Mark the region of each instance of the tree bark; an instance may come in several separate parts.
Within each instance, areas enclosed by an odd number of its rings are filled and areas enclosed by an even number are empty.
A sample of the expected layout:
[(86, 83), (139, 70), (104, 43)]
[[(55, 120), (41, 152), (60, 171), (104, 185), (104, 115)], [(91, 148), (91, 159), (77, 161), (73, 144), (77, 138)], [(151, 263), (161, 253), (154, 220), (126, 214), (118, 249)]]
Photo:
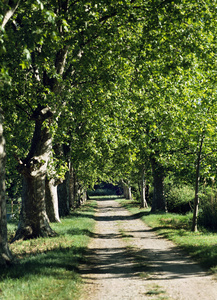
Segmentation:
[(67, 190), (67, 183), (65, 179), (61, 184), (59, 184), (57, 188), (58, 198), (59, 213), (60, 217), (64, 217), (69, 215), (70, 212), (69, 205)]
[(81, 206), (87, 199), (87, 197), (86, 190), (79, 184), (75, 169), (73, 167), (71, 162), (69, 162), (69, 170), (67, 173), (66, 180), (67, 188), (67, 192), (69, 204), (69, 208), (72, 209), (74, 209)]
[(48, 218), (50, 222), (61, 222), (60, 220), (58, 206), (58, 198), (57, 189), (57, 185), (54, 178), (53, 180), (53, 178), (49, 180), (50, 179), (46, 178), (45, 183), (45, 196), (46, 210)]
[(64, 217), (68, 215), (69, 215), (70, 211), (69, 203), (68, 199), (68, 195), (67, 180), (66, 178), (62, 183), (58, 185), (57, 189), (58, 195), (58, 199), (59, 215), (60, 217)]
[(128, 200), (132, 200), (132, 198), (131, 187), (130, 187), (124, 183), (123, 184), (123, 189), (124, 197)]
[(39, 106), (34, 112), (32, 117), (35, 121), (35, 129), (30, 150), (26, 158), (22, 161), (20, 161), (19, 170), (23, 176), (23, 181), (22, 204), (18, 228), (14, 240), (23, 239), (27, 239), (41, 237), (54, 236), (55, 232), (51, 228), (49, 224), (49, 220), (46, 213), (45, 196), (45, 182), (47, 171), (47, 166), (51, 150), (52, 140), (48, 124), (45, 124), (45, 121), (51, 121), (52, 114), (49, 108)]
[(151, 211), (154, 212), (160, 211), (162, 212), (166, 212), (166, 204), (164, 194), (164, 169), (162, 165), (157, 162), (155, 158), (151, 158), (152, 171), (153, 175), (154, 185), (154, 190), (152, 202), (152, 207)]
[(6, 157), (5, 148), (5, 141), (3, 135), (3, 118), (0, 109), (0, 265), (6, 265), (11, 263), (12, 261), (12, 255), (10, 251), (8, 246), (7, 235), (7, 227), (6, 208), (5, 187), (5, 161)]
[(74, 169), (71, 162), (69, 162), (69, 170), (67, 174), (67, 190), (68, 194), (69, 204), (70, 209), (74, 209), (76, 205), (76, 178)]
[(86, 202), (87, 198), (87, 194), (85, 189), (81, 186), (77, 189), (75, 197), (76, 204), (76, 208), (79, 207)]
[(146, 200), (146, 187), (145, 172), (144, 168), (142, 168), (141, 175), (141, 183), (140, 192), (141, 196), (140, 194), (141, 198), (141, 208), (148, 208), (148, 204)]
[(199, 187), (200, 175), (200, 171), (201, 157), (203, 144), (204, 138), (204, 136), (202, 136), (199, 147), (199, 149), (197, 157), (196, 171), (195, 182), (195, 190), (194, 207), (193, 215), (192, 226), (192, 230), (193, 232), (197, 232), (198, 228), (197, 227), (199, 204)]
[(20, 3), (20, 0), (16, 1), (9, 1), (10, 3), (10, 9), (6, 11), (2, 21), (2, 28), (5, 28), (6, 25), (10, 19), (14, 14)]

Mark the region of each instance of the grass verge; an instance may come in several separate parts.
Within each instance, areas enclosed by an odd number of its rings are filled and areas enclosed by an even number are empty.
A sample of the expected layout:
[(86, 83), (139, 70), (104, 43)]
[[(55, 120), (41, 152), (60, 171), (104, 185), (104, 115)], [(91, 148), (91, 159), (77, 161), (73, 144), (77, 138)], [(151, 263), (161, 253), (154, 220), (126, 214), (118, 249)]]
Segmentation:
[(151, 214), (149, 209), (140, 209), (138, 203), (131, 201), (123, 199), (117, 200), (126, 208), (136, 217), (140, 218), (148, 225), (158, 234), (172, 241), (181, 248), (188, 254), (196, 260), (205, 268), (215, 274), (217, 278), (217, 233), (209, 232), (207, 231), (191, 232), (191, 228), (192, 214), (182, 215), (168, 213), (160, 214)]
[[(62, 219), (62, 223), (53, 223), (52, 227), (59, 235), (53, 238), (41, 238), (33, 240), (15, 242), (9, 246), (18, 259), (18, 262), (5, 270), (0, 270), (0, 299), (20, 300), (27, 299), (75, 299), (79, 297), (79, 291), (82, 284), (78, 269), (78, 265), (85, 260), (85, 253), (89, 239), (92, 234), (95, 221), (93, 217), (96, 205), (95, 201), (88, 201), (85, 205), (69, 216)], [(9, 235), (11, 235), (15, 227), (15, 224), (9, 224)]]

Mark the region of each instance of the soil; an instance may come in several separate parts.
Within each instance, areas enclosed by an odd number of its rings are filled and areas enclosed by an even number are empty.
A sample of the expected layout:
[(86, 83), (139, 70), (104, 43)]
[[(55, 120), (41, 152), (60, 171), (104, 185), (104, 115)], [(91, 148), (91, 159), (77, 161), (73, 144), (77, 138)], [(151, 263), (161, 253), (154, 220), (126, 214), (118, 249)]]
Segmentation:
[(80, 267), (80, 271), (84, 284), (84, 288), (81, 300), (104, 300), (123, 299), (138, 300), (142, 299), (175, 300), (217, 300), (217, 282), (196, 263), (188, 257), (177, 247), (171, 242), (159, 236), (139, 219), (139, 215), (132, 215), (115, 200), (105, 199), (98, 199), (98, 208), (95, 216), (97, 223), (87, 253), (87, 264)]

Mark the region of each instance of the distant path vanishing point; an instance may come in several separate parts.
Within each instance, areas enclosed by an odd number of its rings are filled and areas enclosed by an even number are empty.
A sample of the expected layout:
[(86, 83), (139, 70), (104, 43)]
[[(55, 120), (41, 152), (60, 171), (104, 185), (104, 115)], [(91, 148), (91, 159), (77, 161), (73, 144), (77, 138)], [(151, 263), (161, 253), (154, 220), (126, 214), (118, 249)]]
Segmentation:
[(84, 282), (84, 292), (80, 300), (111, 300), (115, 299), (132, 300), (148, 299), (169, 300), (217, 300), (217, 282), (209, 275), (201, 269), (199, 265), (184, 255), (173, 243), (158, 236), (135, 215), (130, 214), (127, 210), (121, 207), (115, 199), (103, 198), (97, 200), (98, 204), (98, 208), (95, 217), (97, 222), (94, 233), (88, 248), (87, 257), (87, 265), (81, 265), (80, 272)]

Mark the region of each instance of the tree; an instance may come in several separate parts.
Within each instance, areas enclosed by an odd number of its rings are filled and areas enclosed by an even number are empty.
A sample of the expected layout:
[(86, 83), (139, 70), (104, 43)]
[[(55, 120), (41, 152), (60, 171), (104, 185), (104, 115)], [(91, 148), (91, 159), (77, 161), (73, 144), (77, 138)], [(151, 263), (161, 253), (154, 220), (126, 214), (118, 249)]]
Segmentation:
[(6, 209), (5, 186), (5, 162), (6, 158), (5, 147), (5, 141), (3, 135), (3, 119), (2, 112), (0, 109), (0, 265), (10, 263), (12, 259), (12, 255), (10, 251), (8, 246), (7, 233), (7, 228)]
[[(142, 34), (134, 43), (135, 55), (135, 69), (132, 81), (131, 90), (136, 109), (132, 119), (137, 124), (134, 125), (135, 133), (135, 138), (144, 149), (143, 159), (151, 161), (154, 186), (154, 193), (152, 207), (152, 211), (162, 210), (166, 210), (164, 195), (164, 177), (167, 171), (172, 165), (171, 157), (174, 151), (181, 151), (180, 144), (180, 129), (177, 125), (182, 117), (182, 94), (187, 84), (195, 84), (194, 95), (198, 100), (202, 92), (198, 87), (200, 86), (199, 65), (202, 65), (204, 61), (209, 61), (213, 55), (213, 35), (214, 29), (211, 16), (214, 11), (213, 3), (209, 2), (208, 5), (198, 2), (190, 3), (187, 0), (184, 7), (181, 2), (155, 2), (146, 3), (146, 9), (150, 12), (149, 17), (143, 25)], [(204, 67), (203, 72), (206, 72)]]
[[(0, 102), (0, 265), (10, 264), (13, 258), (8, 246), (7, 233), (6, 205), (5, 188), (5, 163), (6, 159), (5, 144), (5, 140), (3, 134), (3, 114), (1, 106)], [(2, 21), (0, 31), (0, 37), (2, 45), (0, 47), (0, 52), (6, 51), (4, 44), (4, 37), (5, 27), (8, 22), (15, 12), (18, 6), (20, 1), (6, 1), (4, 7), (0, 6), (0, 16)], [(0, 77), (1, 81), (0, 88), (1, 92), (4, 88), (4, 84), (11, 79), (8, 77), (7, 70), (3, 67), (1, 70)]]
[[(103, 74), (103, 61), (96, 58), (95, 62), (89, 59), (95, 52), (101, 54), (106, 53), (102, 43), (107, 39), (107, 49), (113, 34), (117, 33), (117, 28), (123, 24), (129, 16), (129, 11), (132, 5), (130, 1), (121, 1), (117, 7), (115, 3), (94, 5), (95, 3), (86, 4), (72, 1), (51, 1), (43, 5), (40, 1), (33, 3), (28, 2), (23, 3), (14, 19), (15, 29), (11, 23), (11, 40), (15, 41), (16, 46), (19, 50), (21, 59), (14, 60), (13, 71), (14, 69), (13, 80), (17, 83), (16, 90), (18, 98), (14, 100), (14, 93), (9, 94), (10, 101), (12, 97), (17, 107), (27, 114), (28, 121), (34, 121), (35, 127), (30, 149), (25, 158), (21, 158), (18, 154), (19, 167), (24, 179), (21, 216), (18, 229), (15, 239), (50, 235), (54, 234), (49, 225), (45, 209), (45, 182), (48, 162), (51, 151), (51, 144), (55, 130), (51, 134), (50, 130), (52, 123), (58, 127), (58, 122), (64, 107), (68, 105), (66, 87), (68, 88), (68, 93), (76, 96), (83, 85), (82, 82), (97, 83)], [(7, 57), (7, 61), (14, 58), (13, 48), (10, 56)], [(87, 73), (87, 64), (90, 68), (90, 74)], [(116, 18), (121, 16), (124, 18)]]
[[(49, 175), (49, 162), (52, 166), (51, 152), (60, 164), (67, 165), (65, 183), (69, 186), (61, 190), (68, 195), (66, 208), (76, 206), (76, 195), (80, 187), (84, 189), (98, 178), (110, 178), (121, 179), (130, 183), (133, 166), (138, 169), (151, 165), (154, 185), (154, 193), (152, 211), (166, 210), (164, 195), (164, 176), (172, 163), (168, 163), (174, 150), (180, 147), (180, 131), (177, 125), (182, 114), (183, 98), (179, 99), (188, 84), (200, 82), (195, 70), (199, 61), (208, 57), (208, 51), (202, 56), (201, 46), (207, 49), (210, 38), (206, 31), (210, 27), (213, 4), (209, 1), (205, 4), (198, 1), (191, 2), (186, 0), (184, 6), (182, 1), (173, 2), (129, 0), (104, 2), (62, 1), (50, 0), (45, 3), (28, 1), (22, 2), (9, 24), (5, 46), (8, 51), (3, 54), (1, 61), (9, 72), (13, 85), (4, 95), (9, 104), (3, 104), (4, 112), (13, 112), (19, 122), (22, 133), (16, 138), (17, 146), (16, 156), (19, 162), (19, 169), (24, 178), (22, 205), (19, 227), (15, 239), (50, 235), (54, 234), (49, 224), (46, 209), (46, 180), (52, 182), (56, 174)], [(67, 146), (67, 155), (60, 160), (54, 150), (61, 145)], [(144, 172), (140, 170), (143, 184), (141, 191), (144, 196)], [(20, 141), (25, 130), (25, 147)], [(200, 94), (195, 88), (195, 98), (200, 99)], [(57, 194), (57, 187), (54, 193), (49, 193), (49, 197)], [(29, 131), (25, 128), (28, 121)], [(6, 122), (10, 122), (10, 118), (6, 117)]]

